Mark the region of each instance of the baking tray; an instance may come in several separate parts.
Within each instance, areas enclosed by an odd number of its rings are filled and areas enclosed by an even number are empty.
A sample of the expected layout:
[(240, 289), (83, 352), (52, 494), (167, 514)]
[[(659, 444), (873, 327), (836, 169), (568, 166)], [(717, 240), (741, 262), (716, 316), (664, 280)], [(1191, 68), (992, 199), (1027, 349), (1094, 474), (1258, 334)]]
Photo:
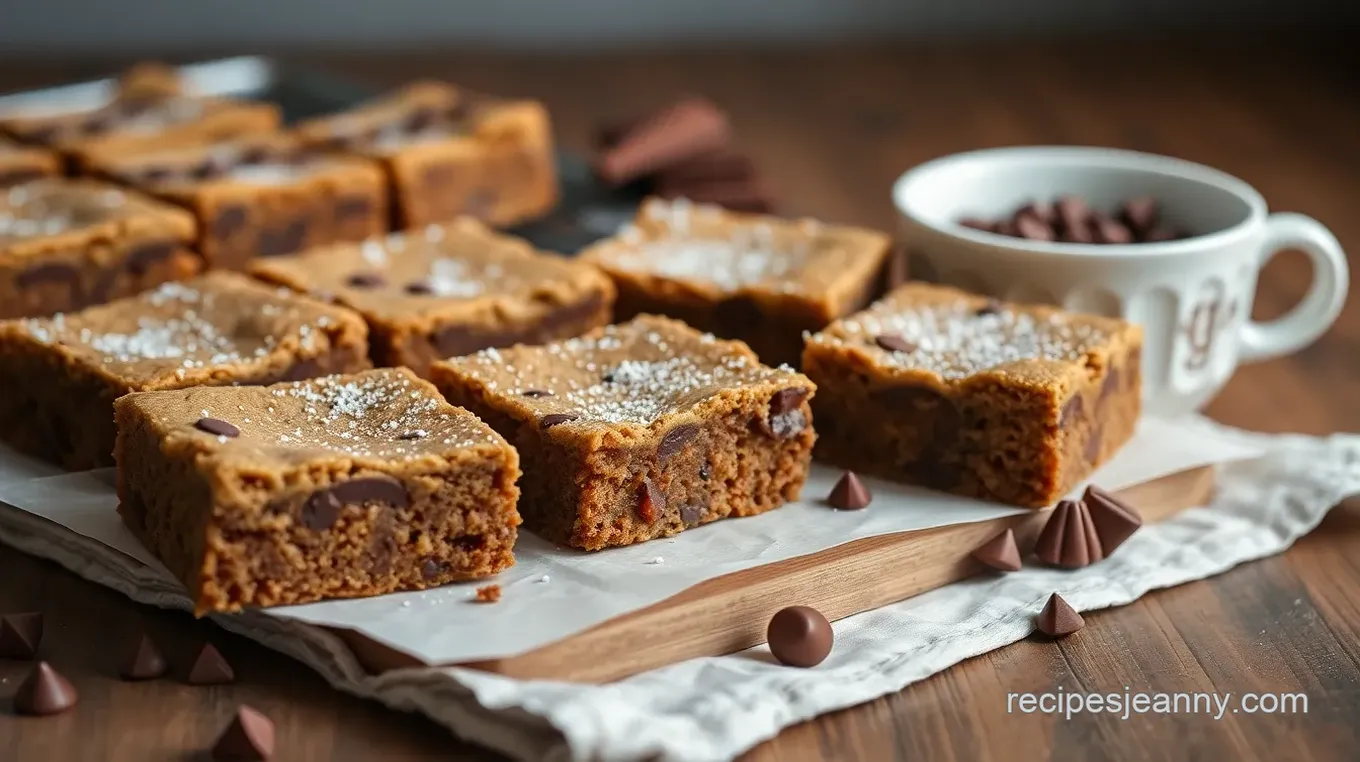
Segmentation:
[[(319, 71), (283, 64), (267, 57), (247, 56), (186, 65), (177, 68), (188, 91), (198, 94), (252, 98), (279, 104), (288, 123), (348, 108), (380, 94), (383, 89), (366, 86)], [(608, 188), (595, 181), (585, 158), (560, 150), (557, 159), (562, 195), (558, 207), (543, 218), (508, 230), (542, 249), (572, 255), (584, 247), (615, 232), (623, 224), (631, 220), (641, 199), (640, 195)], [(94, 105), (111, 99), (117, 80), (110, 78), (0, 96), (0, 109), (86, 102)]]

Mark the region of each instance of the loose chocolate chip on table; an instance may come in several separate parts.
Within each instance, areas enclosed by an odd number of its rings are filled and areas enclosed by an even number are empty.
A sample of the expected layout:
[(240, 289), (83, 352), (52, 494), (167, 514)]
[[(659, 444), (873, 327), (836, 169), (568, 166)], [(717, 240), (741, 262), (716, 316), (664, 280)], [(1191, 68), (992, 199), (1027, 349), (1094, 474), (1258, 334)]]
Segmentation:
[(1034, 552), (1039, 559), (1048, 565), (1068, 569), (1084, 567), (1101, 560), (1104, 556), (1099, 538), (1087, 507), (1082, 501), (1062, 500), (1055, 507), (1036, 541)]
[(211, 751), (212, 759), (216, 762), (266, 762), (271, 759), (274, 753), (276, 733), (274, 723), (261, 713), (248, 706), (240, 705), (232, 719), (213, 746)]
[(522, 390), (521, 395), (526, 397), (535, 398), (549, 397), (554, 396), (553, 392), (546, 390), (532, 389)]
[(867, 507), (872, 502), (872, 494), (854, 472), (846, 471), (833, 487), (828, 496), (827, 501), (830, 506), (838, 510), (859, 510)]
[(555, 413), (543, 416), (540, 420), (540, 427), (546, 429), (556, 425), (572, 421), (577, 420), (579, 416), (572, 414)]
[(793, 606), (782, 609), (773, 616), (767, 628), (767, 642), (772, 654), (782, 664), (795, 667), (809, 668), (820, 664), (830, 654), (834, 640), (834, 635), (828, 620), (819, 612), (807, 606)]
[(235, 679), (234, 670), (216, 648), (210, 643), (205, 643), (195, 660), (189, 672), (187, 682), (192, 685), (214, 685), (232, 683)]
[(213, 237), (220, 240), (227, 239), (244, 229), (248, 217), (246, 207), (238, 205), (231, 205), (223, 208), (218, 211), (211, 224), (211, 233)]
[(1081, 500), (1087, 507), (1103, 552), (1107, 556), (1111, 554), (1141, 527), (1143, 522), (1142, 517), (1133, 506), (1095, 485), (1089, 485)]
[(72, 684), (45, 661), (39, 661), (34, 668), (18, 687), (13, 697), (14, 710), (21, 714), (39, 716), (58, 714), (71, 708), (78, 702), (78, 693)]
[(123, 679), (131, 681), (151, 680), (164, 676), (169, 670), (168, 664), (160, 651), (148, 635), (142, 634), (138, 638), (134, 646), (119, 669), (119, 674)]
[(193, 426), (198, 429), (209, 434), (231, 438), (239, 437), (240, 431), (238, 427), (228, 422), (219, 419), (207, 417), (204, 417), (197, 420)]
[(694, 439), (700, 433), (700, 426), (696, 423), (683, 423), (674, 427), (662, 437), (657, 450), (658, 458), (664, 460), (680, 452), (688, 442)]
[(428, 295), (434, 293), (434, 289), (432, 285), (426, 281), (414, 281), (404, 286), (407, 293), (418, 295)]
[(1008, 528), (974, 551), (972, 555), (974, 559), (994, 570), (1008, 572), (1017, 571), (1022, 567), (1021, 557), (1013, 530)]
[(1084, 619), (1059, 594), (1053, 593), (1036, 619), (1036, 625), (1039, 630), (1050, 637), (1061, 638), (1076, 632), (1084, 626)]
[(43, 634), (43, 616), (41, 612), (23, 612), (0, 616), (0, 658), (13, 659), (31, 659), (35, 657)]
[(1037, 218), (1025, 215), (1018, 215), (1013, 222), (1015, 230), (1019, 237), (1031, 240), (1050, 241), (1056, 238), (1050, 225)]
[(887, 351), (909, 353), (914, 351), (918, 348), (917, 344), (898, 335), (892, 334), (882, 334), (874, 337), (874, 341), (879, 347)]
[(637, 512), (640, 519), (649, 524), (654, 523), (665, 509), (665, 496), (650, 478), (644, 478), (639, 489)]
[(377, 273), (363, 272), (351, 274), (346, 282), (351, 286), (357, 288), (378, 288), (383, 286), (386, 282), (382, 275)]

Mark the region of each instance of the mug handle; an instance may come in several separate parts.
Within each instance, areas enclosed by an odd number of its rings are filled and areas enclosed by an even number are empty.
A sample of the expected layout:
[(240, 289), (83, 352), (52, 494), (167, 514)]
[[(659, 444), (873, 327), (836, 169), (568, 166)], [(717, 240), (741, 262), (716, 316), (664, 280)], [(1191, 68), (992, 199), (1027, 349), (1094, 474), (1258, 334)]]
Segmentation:
[(1313, 278), (1308, 291), (1300, 303), (1280, 318), (1263, 324), (1247, 319), (1240, 329), (1240, 357), (1243, 362), (1253, 362), (1291, 353), (1312, 343), (1330, 327), (1341, 311), (1348, 289), (1348, 264), (1340, 244), (1328, 229), (1312, 218), (1294, 213), (1271, 214), (1266, 221), (1266, 237), (1259, 266), (1263, 267), (1278, 251), (1295, 248), (1306, 253), (1313, 264)]

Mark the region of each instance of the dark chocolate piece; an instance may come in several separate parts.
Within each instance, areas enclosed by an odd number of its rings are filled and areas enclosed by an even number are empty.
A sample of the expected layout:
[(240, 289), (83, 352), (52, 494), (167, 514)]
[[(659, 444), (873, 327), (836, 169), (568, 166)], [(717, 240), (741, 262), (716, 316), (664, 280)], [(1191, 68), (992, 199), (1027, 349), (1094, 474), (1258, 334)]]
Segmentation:
[(696, 423), (683, 423), (673, 428), (663, 436), (658, 446), (657, 454), (660, 460), (664, 460), (680, 452), (688, 442), (694, 439), (700, 433), (700, 426)]
[(543, 416), (540, 422), (540, 426), (545, 429), (549, 428), (556, 425), (572, 421), (577, 420), (579, 416), (572, 414), (557, 413)]
[(767, 629), (767, 642), (772, 653), (779, 662), (788, 666), (808, 668), (818, 665), (830, 654), (834, 640), (834, 635), (828, 620), (819, 612), (807, 606), (791, 606), (778, 611), (771, 619)]
[(194, 425), (200, 430), (210, 434), (231, 438), (239, 437), (240, 431), (238, 427), (228, 422), (214, 418), (205, 417), (197, 420)]
[(1142, 526), (1143, 521), (1141, 516), (1134, 507), (1098, 486), (1093, 484), (1088, 486), (1081, 501), (1086, 505), (1103, 553), (1107, 557), (1111, 554)]
[(0, 658), (13, 659), (31, 659), (35, 657), (40, 644), (43, 632), (43, 614), (39, 612), (25, 612), (5, 615), (0, 618)]
[(526, 397), (535, 398), (549, 397), (554, 396), (553, 392), (547, 390), (531, 389), (521, 391), (521, 395)]
[(78, 702), (78, 692), (66, 678), (55, 670), (46, 661), (39, 661), (34, 668), (18, 687), (13, 697), (13, 705), (16, 712), (20, 714), (42, 716), (57, 714), (72, 708)]
[(240, 705), (230, 723), (224, 730), (211, 749), (212, 759), (216, 762), (265, 762), (273, 757), (275, 746), (275, 728), (273, 722), (261, 713), (245, 705)]
[(874, 342), (881, 348), (887, 351), (908, 353), (917, 350), (917, 344), (898, 335), (892, 334), (883, 334), (875, 337)]
[(1063, 568), (1080, 568), (1102, 560), (1104, 554), (1089, 512), (1084, 503), (1070, 500), (1063, 500), (1058, 503), (1041, 532), (1035, 547), (1035, 553), (1045, 564)]
[(1084, 626), (1084, 619), (1059, 594), (1053, 593), (1036, 619), (1036, 625), (1039, 630), (1050, 637), (1061, 638), (1076, 632)]
[(142, 633), (119, 669), (119, 674), (124, 680), (137, 681), (156, 679), (164, 676), (168, 671), (169, 667), (163, 655), (148, 635)]
[(424, 431), (416, 430), (404, 432), (398, 435), (397, 439), (404, 441), (410, 441), (422, 439), (427, 435)]
[(993, 570), (1009, 572), (1018, 571), (1022, 565), (1021, 557), (1013, 530), (1008, 528), (974, 551), (972, 557)]
[(292, 253), (301, 249), (305, 242), (309, 224), (304, 220), (298, 219), (282, 227), (265, 230), (261, 231), (257, 245), (257, 253), (262, 257), (277, 256)]
[(235, 679), (234, 670), (216, 648), (210, 643), (205, 643), (195, 660), (189, 672), (187, 680), (190, 685), (214, 685), (232, 683)]
[(228, 205), (219, 210), (210, 225), (212, 237), (221, 240), (228, 239), (245, 228), (248, 218), (247, 209), (241, 205)]
[(827, 501), (830, 506), (838, 510), (859, 510), (867, 507), (872, 502), (872, 495), (855, 473), (847, 470), (834, 486), (828, 496)]
[(379, 288), (385, 285), (386, 281), (382, 274), (367, 272), (353, 273), (347, 280), (348, 285), (357, 288), (371, 289), (375, 288)]

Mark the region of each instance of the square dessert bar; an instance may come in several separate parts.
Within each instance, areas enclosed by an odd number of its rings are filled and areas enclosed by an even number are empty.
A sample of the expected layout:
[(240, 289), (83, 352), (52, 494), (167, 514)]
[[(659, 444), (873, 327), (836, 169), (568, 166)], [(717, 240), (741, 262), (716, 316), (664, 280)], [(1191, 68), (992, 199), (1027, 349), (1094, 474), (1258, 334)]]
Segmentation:
[(802, 367), (821, 389), (814, 405), (819, 427), (818, 458), (856, 471), (974, 497), (1028, 507), (1044, 507), (1061, 498), (1132, 436), (1140, 410), (1140, 328), (1116, 319), (1074, 314), (1048, 307), (1005, 304), (947, 287), (908, 283), (864, 311), (837, 322), (808, 339)]
[(372, 356), (377, 365), (410, 367), (423, 377), (434, 360), (517, 343), (537, 344), (578, 335), (611, 321), (614, 287), (605, 275), (589, 265), (538, 251), (521, 239), (493, 232), (477, 220), (465, 217), (447, 225), (432, 225), (423, 230), (391, 234), (384, 239), (312, 250), (302, 254), (255, 261), (250, 272), (264, 280), (335, 301), (362, 313), (370, 325)]
[(807, 476), (815, 435), (808, 401), (816, 389), (809, 379), (787, 368), (764, 367), (744, 343), (719, 340), (664, 317), (641, 316), (628, 323), (598, 329), (585, 336), (540, 347), (519, 346), (435, 363), (432, 378), (450, 402), (470, 409), (515, 445), (525, 466), (523, 512), (528, 529), (554, 542), (590, 550), (642, 542), (723, 518), (763, 513), (797, 498)]
[(366, 325), (357, 314), (228, 272), (216, 271), (183, 283), (167, 283), (149, 292), (67, 315), (0, 322), (0, 431), (0, 435), (18, 448), (74, 470), (111, 465), (114, 441), (113, 400), (129, 392), (240, 384), (267, 384), (369, 368)]
[(58, 175), (62, 172), (61, 162), (57, 154), (44, 148), (24, 145), (0, 135), (0, 189), (43, 177)]
[(118, 485), (122, 520), (189, 590), (197, 613), (375, 595), (491, 575), (511, 566), (518, 523), (518, 456), (506, 441), (470, 413), (443, 402), (435, 388), (404, 369), (386, 369), (266, 387), (204, 387), (130, 394), (116, 401)]
[(649, 199), (643, 204), (633, 224), (583, 252), (582, 258), (603, 268), (614, 280), (619, 291), (617, 315), (621, 319), (644, 313), (665, 314), (722, 337), (744, 340), (766, 363), (798, 364), (804, 331), (818, 331), (833, 320), (863, 307), (881, 292), (892, 245), (887, 235), (865, 229), (824, 225), (813, 220), (787, 221), (773, 217), (729, 212), (713, 206)]
[(195, 231), (193, 216), (181, 209), (100, 181), (45, 178), (0, 190), (0, 318), (39, 316), (77, 309), (136, 293), (163, 282), (192, 276), (202, 269), (201, 258), (190, 249)]
[(279, 135), (263, 134), (185, 148), (135, 151), (91, 160), (92, 170), (193, 211), (199, 224), (198, 249), (211, 266), (243, 270), (247, 261), (256, 256), (276, 256), (327, 243), (356, 240), (386, 232), (389, 217), (386, 180), (380, 165), (365, 159), (305, 151), (295, 140)]
[(387, 170), (395, 202), (396, 228), (446, 222), (459, 215), (471, 215), (500, 228), (544, 214), (555, 205), (558, 193), (551, 126), (547, 110), (537, 101), (497, 99), (439, 82), (422, 81), (342, 113), (300, 123), (296, 132), (310, 146), (354, 153), (381, 161)]

